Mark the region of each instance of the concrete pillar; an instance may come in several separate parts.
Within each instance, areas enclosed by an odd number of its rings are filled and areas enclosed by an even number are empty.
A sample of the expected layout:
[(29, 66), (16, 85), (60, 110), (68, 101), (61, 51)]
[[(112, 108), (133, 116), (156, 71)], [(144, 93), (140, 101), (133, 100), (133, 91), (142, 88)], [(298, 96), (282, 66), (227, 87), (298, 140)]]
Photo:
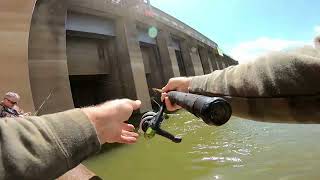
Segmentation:
[(162, 67), (159, 56), (157, 53), (157, 47), (154, 45), (147, 44), (141, 43), (140, 46), (141, 51), (145, 69), (147, 80), (148, 85), (150, 94), (154, 94), (152, 93), (153, 91), (149, 88), (161, 88), (168, 82), (164, 82), (163, 72)]
[(231, 66), (231, 63), (230, 58), (228, 58), (225, 60), (226, 64), (227, 67)]
[(227, 68), (229, 66), (228, 63), (228, 59), (225, 55), (223, 58), (222, 64), (223, 63), (224, 68)]
[(230, 66), (234, 65), (238, 65), (238, 61), (235, 60), (229, 56), (227, 56), (228, 58), (228, 62)]
[(151, 105), (149, 93), (146, 79), (144, 66), (140, 46), (137, 37), (138, 30), (137, 32), (136, 24), (130, 20), (121, 18), (116, 21), (116, 40), (118, 59), (121, 67), (120, 74), (120, 78), (122, 82), (122, 87), (124, 90), (125, 95), (129, 98), (134, 99), (138, 99), (142, 101), (142, 106), (139, 112), (145, 112), (151, 109)]
[[(169, 47), (170, 38), (170, 34), (166, 31), (160, 31), (157, 37), (157, 44), (160, 56), (160, 59), (163, 71), (164, 82), (168, 82), (169, 79), (173, 77), (174, 77), (173, 62), (174, 60), (177, 61), (175, 56), (173, 61), (172, 57), (170, 55), (168, 45)], [(176, 62), (175, 62), (176, 64), (178, 63)]]
[(229, 57), (228, 59), (227, 57), (225, 60), (225, 63), (227, 67), (231, 66), (230, 61)]
[(190, 54), (192, 61), (194, 69), (195, 75), (204, 75), (204, 72), (200, 57), (197, 45), (196, 44), (192, 44), (194, 45), (191, 45), (191, 49)]
[(208, 74), (212, 72), (212, 66), (208, 56), (208, 50), (204, 47), (199, 47), (198, 49), (200, 57), (200, 59), (202, 63), (204, 74)]
[(192, 60), (191, 56), (190, 55), (191, 50), (190, 45), (188, 40), (182, 40), (180, 43), (182, 55), (186, 71), (187, 76), (194, 76), (195, 74), (194, 66)]
[(213, 72), (214, 71), (212, 63), (210, 58), (209, 57), (208, 62), (209, 62), (210, 72)]
[(111, 97), (113, 98), (111, 99), (118, 98), (123, 98), (124, 96), (124, 91), (121, 87), (121, 83), (120, 74), (121, 64), (118, 62), (116, 49), (115, 44), (116, 44), (114, 39), (110, 40), (105, 40), (105, 45), (104, 47), (108, 49), (104, 49), (106, 55), (107, 54), (108, 55), (107, 59), (108, 59), (110, 75), (111, 77), (110, 76), (111, 84), (110, 82), (106, 83), (108, 92), (106, 93), (112, 93), (108, 96)]
[(220, 70), (224, 68), (222, 63), (223, 59), (223, 57), (218, 54), (214, 54), (214, 57), (217, 64), (218, 69)]
[(226, 59), (222, 57), (221, 60), (222, 69), (225, 69), (227, 67), (226, 63)]
[(28, 63), (28, 40), (31, 20), (36, 0), (23, 1), (19, 0), (1, 0), (0, 5), (1, 18), (0, 31), (0, 37), (1, 41), (0, 46), (0, 59), (1, 64), (0, 79), (1, 88), (0, 89), (0, 94), (1, 100), (5, 92), (11, 91), (15, 91), (21, 95), (21, 100), (19, 104), (25, 111), (34, 111), (34, 105), (33, 101), (31, 88), (30, 83)]
[(73, 108), (73, 102), (70, 88), (66, 52), (66, 39), (65, 22), (67, 9), (64, 1), (58, 1), (42, 0), (37, 3), (33, 17), (30, 33), (29, 46), (29, 57), (30, 79), (34, 103), (37, 110), (51, 93), (50, 99), (47, 101), (39, 112), (41, 114), (57, 112)]
[(225, 56), (224, 60), (226, 67), (228, 67), (232, 65), (231, 62), (231, 57), (230, 57), (226, 55)]
[(217, 60), (214, 53), (210, 52), (209, 55), (209, 61), (211, 62), (211, 66), (213, 71), (218, 70), (219, 70), (218, 63), (217, 65)]

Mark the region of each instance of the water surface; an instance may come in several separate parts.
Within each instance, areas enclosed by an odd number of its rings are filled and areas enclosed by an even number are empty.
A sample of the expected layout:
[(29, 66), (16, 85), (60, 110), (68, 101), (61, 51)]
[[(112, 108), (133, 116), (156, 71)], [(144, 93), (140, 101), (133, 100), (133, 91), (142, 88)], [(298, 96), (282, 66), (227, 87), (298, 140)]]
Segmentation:
[(208, 126), (192, 115), (184, 111), (180, 111), (172, 116), (164, 123), (162, 127), (172, 133), (183, 137), (182, 143), (178, 144), (173, 143), (168, 140), (161, 137), (157, 137), (148, 141), (142, 138), (134, 145), (128, 145), (117, 147), (96, 156), (85, 163), (92, 170), (104, 179), (157, 180), (184, 180), (193, 179), (197, 180), (216, 179), (257, 179), (261, 180), (278, 179), (284, 180), (291, 179), (320, 179), (320, 144), (317, 142), (320, 137), (320, 125), (295, 125), (263, 123), (246, 120), (234, 117), (225, 125), (220, 127), (216, 127)]

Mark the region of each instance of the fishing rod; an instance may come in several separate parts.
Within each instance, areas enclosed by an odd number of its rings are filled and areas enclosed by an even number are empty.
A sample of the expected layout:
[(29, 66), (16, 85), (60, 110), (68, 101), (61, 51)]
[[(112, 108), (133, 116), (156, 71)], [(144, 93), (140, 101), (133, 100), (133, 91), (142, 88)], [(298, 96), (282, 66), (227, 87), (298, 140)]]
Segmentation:
[[(230, 104), (224, 99), (220, 97), (211, 97), (194, 94), (172, 91), (167, 94), (171, 102), (180, 106), (196, 116), (196, 117), (200, 118), (207, 124), (211, 126), (220, 126), (226, 123), (230, 118), (232, 114), (232, 109)], [(176, 143), (180, 143), (182, 140), (182, 138), (174, 136), (174, 135), (162, 129), (161, 130), (161, 125), (164, 120), (164, 113), (166, 106), (163, 101), (158, 112), (153, 111), (145, 113), (142, 117), (140, 124), (140, 129), (144, 134), (145, 139), (152, 139), (157, 134), (166, 138)]]
[(56, 89), (58, 88), (56, 87), (52, 89), (48, 95), (44, 100), (37, 110), (35, 111), (37, 112), (33, 113), (33, 116), (38, 116), (39, 112), (41, 111), (44, 106), (48, 101), (51, 97)]

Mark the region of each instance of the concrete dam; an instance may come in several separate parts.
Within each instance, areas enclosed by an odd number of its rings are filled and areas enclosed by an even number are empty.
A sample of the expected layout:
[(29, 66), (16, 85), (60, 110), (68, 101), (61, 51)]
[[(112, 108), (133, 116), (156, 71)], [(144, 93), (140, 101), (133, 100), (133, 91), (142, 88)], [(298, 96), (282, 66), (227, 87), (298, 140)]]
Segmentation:
[(39, 110), (39, 114), (53, 113), (77, 107), (81, 107), (100, 103), (107, 100), (121, 98), (140, 99), (143, 105), (140, 111), (144, 112), (151, 109), (150, 88), (162, 88), (171, 77), (202, 75), (239, 63), (220, 51), (216, 43), (177, 19), (154, 7), (146, 0), (30, 0), (26, 1), (12, 0), (4, 0), (0, 8), (1, 14), (0, 37), (2, 41), (0, 47), (1, 65), (5, 68), (1, 71), (0, 82), (2, 86), (0, 93), (3, 94), (8, 91), (15, 91), (22, 96), (21, 105), (26, 111), (34, 112)]

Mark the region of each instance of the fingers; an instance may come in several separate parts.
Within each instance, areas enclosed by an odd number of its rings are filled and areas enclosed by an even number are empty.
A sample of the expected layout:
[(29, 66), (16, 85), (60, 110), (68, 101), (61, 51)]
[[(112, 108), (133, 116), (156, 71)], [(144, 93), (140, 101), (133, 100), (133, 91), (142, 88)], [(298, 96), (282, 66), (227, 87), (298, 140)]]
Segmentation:
[(125, 99), (126, 103), (130, 104), (132, 106), (133, 110), (136, 110), (140, 108), (141, 106), (141, 102), (142, 101), (138, 100), (133, 101), (135, 100)]
[(181, 108), (181, 107), (175, 104), (174, 106), (170, 101), (168, 97), (166, 97), (164, 98), (166, 106), (166, 107), (168, 111), (175, 111)]
[(181, 107), (175, 104), (172, 104), (169, 98), (167, 93), (162, 93), (161, 96), (161, 101), (165, 103), (168, 111), (175, 111), (179, 109), (181, 109)]
[(141, 106), (141, 101), (140, 100), (136, 100), (134, 104), (134, 105), (133, 109), (136, 110), (140, 108)]
[(119, 143), (130, 144), (136, 143), (139, 136), (139, 134), (137, 134), (137, 133), (124, 130), (122, 130), (120, 138), (119, 142), (118, 140)]
[(174, 90), (185, 92), (187, 92), (192, 78), (190, 77), (177, 77), (175, 78), (171, 78), (165, 87), (162, 88), (162, 92), (168, 92)]
[(121, 132), (122, 136), (131, 137), (138, 138), (139, 136), (137, 133), (124, 130), (122, 130), (122, 134)]
[(167, 110), (170, 111), (175, 111), (179, 109), (181, 109), (181, 107), (175, 104), (172, 104), (167, 95), (167, 93), (162, 93), (161, 98), (162, 103), (164, 101), (166, 105)]
[(168, 87), (168, 83), (166, 86), (162, 88), (162, 92), (166, 92), (171, 91), (169, 89), (171, 88)]
[(171, 84), (173, 84), (171, 78), (168, 83), (165, 87), (162, 88), (162, 92), (168, 92), (172, 90), (175, 90), (174, 86)]
[(121, 135), (119, 142), (119, 143), (128, 144), (133, 144), (137, 142), (137, 138), (133, 137), (129, 137)]
[(126, 131), (134, 131), (135, 129), (135, 128), (132, 124), (128, 124), (124, 123), (122, 125), (122, 129)]
[(162, 93), (161, 96), (161, 102), (163, 102), (166, 96), (167, 97), (168, 96), (167, 93)]
[(162, 92), (170, 92), (168, 91), (176, 90), (177, 87), (176, 86), (180, 83), (177, 82), (177, 78), (171, 78), (168, 82), (166, 86), (162, 88)]

